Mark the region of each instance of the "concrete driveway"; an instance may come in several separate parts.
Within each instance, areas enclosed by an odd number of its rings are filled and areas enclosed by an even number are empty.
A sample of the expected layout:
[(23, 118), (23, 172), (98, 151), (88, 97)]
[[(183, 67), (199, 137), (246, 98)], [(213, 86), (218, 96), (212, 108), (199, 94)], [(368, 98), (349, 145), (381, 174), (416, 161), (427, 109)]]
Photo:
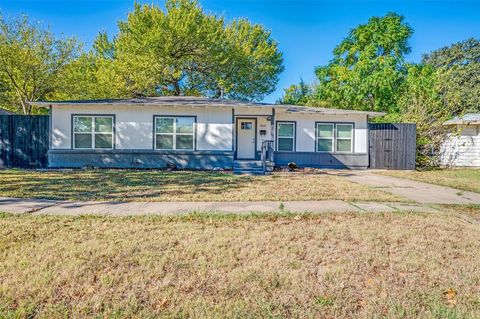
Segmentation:
[(420, 182), (406, 179), (376, 174), (375, 171), (370, 171), (329, 171), (329, 174), (343, 177), (353, 182), (377, 188), (383, 191), (398, 195), (422, 204), (480, 204), (480, 194), (471, 192), (463, 191), (457, 189)]

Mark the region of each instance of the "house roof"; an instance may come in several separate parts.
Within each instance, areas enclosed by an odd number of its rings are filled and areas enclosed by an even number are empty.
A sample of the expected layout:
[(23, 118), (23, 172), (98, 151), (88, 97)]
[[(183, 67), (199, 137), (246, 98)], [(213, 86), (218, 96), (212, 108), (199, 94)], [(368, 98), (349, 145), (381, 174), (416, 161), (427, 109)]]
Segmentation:
[(454, 118), (443, 123), (443, 125), (447, 125), (474, 124), (480, 124), (480, 113), (468, 113), (462, 116), (458, 116)]
[(6, 110), (2, 108), (0, 108), (0, 115), (14, 115), (14, 113)]
[(163, 96), (161, 97), (152, 97), (125, 99), (108, 99), (86, 100), (50, 101), (44, 101), (30, 102), (28, 104), (46, 107), (52, 106), (71, 105), (123, 105), (142, 106), (146, 105), (155, 106), (170, 106), (213, 107), (226, 107), (265, 108), (287, 109), (285, 110), (290, 113), (313, 113), (336, 114), (363, 114), (372, 117), (376, 117), (386, 115), (382, 112), (359, 111), (342, 109), (324, 108), (277, 104), (257, 103), (236, 100), (186, 96)]

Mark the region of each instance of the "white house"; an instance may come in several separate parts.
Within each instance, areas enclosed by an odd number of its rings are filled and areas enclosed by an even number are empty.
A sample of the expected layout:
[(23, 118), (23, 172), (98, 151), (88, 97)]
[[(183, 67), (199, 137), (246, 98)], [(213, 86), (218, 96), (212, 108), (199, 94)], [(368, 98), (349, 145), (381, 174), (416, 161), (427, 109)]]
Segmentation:
[(444, 124), (449, 130), (447, 137), (441, 146), (441, 163), (443, 166), (458, 167), (480, 167), (480, 113), (470, 113), (463, 116), (455, 118), (444, 123)]
[(50, 108), (51, 120), (51, 136), (49, 158), (49, 167), (81, 167), (85, 166), (127, 168), (161, 168), (173, 164), (180, 168), (204, 169), (225, 168), (250, 168), (259, 166), (263, 162), (270, 162), (280, 167), (294, 161), (298, 166), (329, 168), (368, 168), (368, 118), (384, 115), (383, 113), (243, 102), (230, 100), (193, 97), (168, 97), (131, 99), (46, 102), (34, 102), (33, 104)]

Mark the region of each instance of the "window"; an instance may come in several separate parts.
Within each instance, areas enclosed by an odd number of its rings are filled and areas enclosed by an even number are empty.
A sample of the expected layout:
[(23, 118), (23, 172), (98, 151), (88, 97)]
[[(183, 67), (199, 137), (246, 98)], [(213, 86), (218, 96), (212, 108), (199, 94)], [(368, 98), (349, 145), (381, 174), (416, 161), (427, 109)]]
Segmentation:
[(334, 138), (334, 124), (324, 123), (318, 123), (317, 126), (317, 151), (322, 152), (332, 152), (333, 150)]
[(251, 130), (253, 127), (253, 123), (251, 122), (242, 122), (241, 125), (241, 129), (244, 130)]
[(341, 123), (317, 123), (317, 152), (353, 152), (353, 124)]
[(78, 149), (113, 149), (113, 116), (86, 116), (80, 115), (73, 117), (73, 142), (73, 148)]
[(336, 124), (336, 151), (339, 152), (352, 152), (353, 150), (352, 145), (353, 145), (352, 141), (352, 137), (353, 125), (351, 124)]
[(287, 122), (277, 122), (277, 150), (280, 151), (294, 151), (295, 147), (295, 123)]
[(155, 149), (164, 150), (194, 150), (194, 133), (195, 117), (155, 117)]

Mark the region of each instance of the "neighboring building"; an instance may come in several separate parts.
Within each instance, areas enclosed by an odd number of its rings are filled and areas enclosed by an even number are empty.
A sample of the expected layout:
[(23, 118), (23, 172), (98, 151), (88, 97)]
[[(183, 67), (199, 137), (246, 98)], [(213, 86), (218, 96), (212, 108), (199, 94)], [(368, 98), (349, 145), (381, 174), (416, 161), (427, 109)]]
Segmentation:
[(156, 97), (136, 99), (47, 102), (31, 102), (36, 105), (50, 108), (51, 120), (51, 142), (49, 156), (49, 167), (83, 167), (87, 165), (98, 167), (141, 168), (162, 168), (174, 163), (178, 168), (207, 169), (223, 168), (230, 169), (234, 167), (247, 169), (259, 166), (261, 158), (280, 167), (294, 161), (298, 166), (328, 168), (367, 168), (369, 163), (368, 130), (368, 118), (384, 115), (383, 113), (243, 102), (223, 99), (214, 99), (195, 97)]
[(447, 137), (441, 146), (441, 163), (443, 166), (456, 167), (480, 167), (480, 113), (470, 113), (461, 117), (457, 117), (444, 123), (443, 125), (447, 126), (449, 130)]
[(9, 111), (2, 108), (0, 108), (0, 115), (14, 115), (14, 113)]

